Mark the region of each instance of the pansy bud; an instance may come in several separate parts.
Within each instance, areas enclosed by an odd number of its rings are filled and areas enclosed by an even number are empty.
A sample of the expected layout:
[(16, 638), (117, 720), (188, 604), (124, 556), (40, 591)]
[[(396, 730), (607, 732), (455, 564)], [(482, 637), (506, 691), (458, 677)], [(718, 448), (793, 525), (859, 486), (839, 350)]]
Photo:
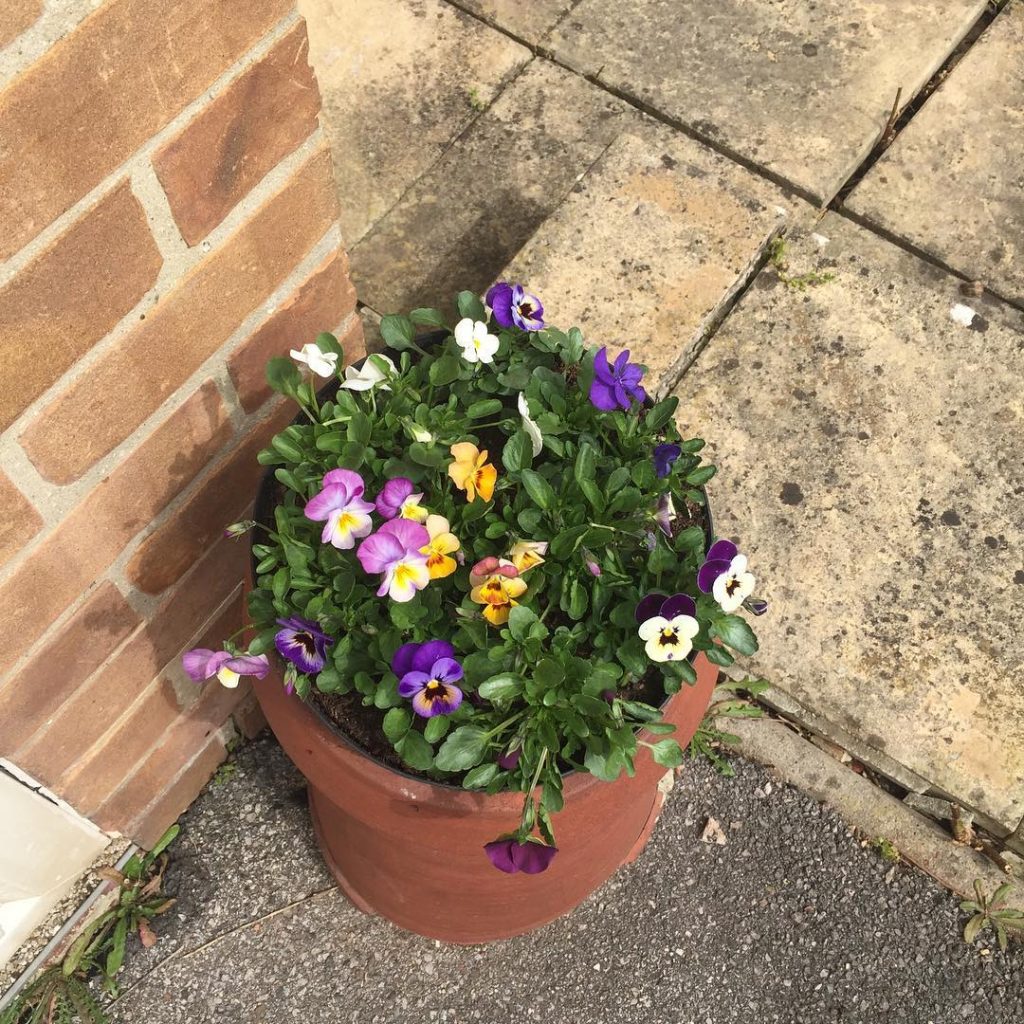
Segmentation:
[(289, 695), (294, 694), (298, 674), (298, 670), (294, 663), (290, 663), (285, 667), (284, 678), (284, 686), (285, 692)]
[(768, 609), (768, 602), (764, 600), (751, 597), (744, 599), (743, 608), (757, 616), (763, 615)]
[(251, 520), (247, 520), (234, 523), (225, 528), (224, 533), (225, 538), (236, 539), (242, 536), (255, 526), (257, 525), (255, 521)]
[(433, 434), (426, 428), (410, 419), (403, 420), (403, 425), (409, 435), (414, 441), (426, 444), (433, 443), (435, 439)]
[(584, 563), (590, 574), (596, 578), (602, 575), (601, 565), (597, 562), (593, 553), (586, 549), (583, 550)]

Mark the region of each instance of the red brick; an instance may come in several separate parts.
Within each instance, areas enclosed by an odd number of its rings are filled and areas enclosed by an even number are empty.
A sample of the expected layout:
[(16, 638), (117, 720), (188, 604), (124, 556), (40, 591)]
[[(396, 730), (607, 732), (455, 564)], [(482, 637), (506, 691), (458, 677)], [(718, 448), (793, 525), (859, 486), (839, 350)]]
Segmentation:
[(42, 12), (43, 0), (5, 0), (0, 6), (0, 47), (3, 47), (35, 22)]
[(294, 0), (247, 0), (242, 11), (234, 0), (109, 0), (0, 94), (0, 138), (17, 141), (0, 149), (0, 260), (6, 259), (95, 187), (218, 78), (294, 7)]
[[(178, 718), (181, 710), (172, 683), (162, 676), (153, 682), (103, 740), (102, 746), (85, 759), (78, 760), (53, 787), (56, 793), (87, 817), (120, 785), (134, 767), (157, 745), (162, 735)], [(112, 688), (107, 691), (107, 699), (116, 708), (120, 706), (120, 695)]]
[(15, 751), (15, 762), (47, 784), (54, 787), (140, 696), (154, 680), (184, 650), (238, 583), (244, 566), (245, 548), (223, 539), (195, 569), (181, 587), (163, 601), (150, 620), (137, 629), (133, 636), (109, 662), (78, 686), (46, 728), (36, 733), (28, 744)]
[(208, 462), (232, 434), (227, 413), (212, 382), (207, 382), (101, 482), (55, 529), (0, 586), (0, 618), (6, 630), (5, 657), (8, 663), (20, 657), (67, 607), (116, 559), (128, 541), (177, 495)]
[(92, 367), (89, 372), (61, 393), (35, 418), (20, 439), (35, 465), (46, 478), (60, 484), (72, 481), (125, 438), (223, 344), (250, 312), (257, 308), (299, 262), (336, 219), (336, 202), (328, 152), (322, 148), (303, 165), (285, 186), (171, 292), (146, 319)]
[(177, 225), (189, 246), (200, 242), (267, 173), (315, 131), (320, 102), (317, 85), (307, 61), (308, 49), (305, 24), (300, 22), (257, 63), (235, 80), (154, 156), (153, 166), (168, 198)]
[[(250, 694), (235, 710), (232, 717), (237, 728), (242, 735), (251, 740), (257, 737), (269, 725), (254, 694)], [(254, 685), (262, 685), (258, 683)]]
[[(334, 330), (355, 307), (356, 296), (348, 275), (348, 262), (343, 252), (331, 254), (261, 326), (232, 352), (229, 361), (229, 371), (241, 404), (247, 412), (254, 412), (273, 394), (266, 383), (265, 370), (267, 361), (313, 340), (321, 332)], [(366, 354), (362, 341), (361, 322), (354, 317), (343, 343), (346, 364)]]
[(23, 410), (112, 329), (153, 284), (163, 264), (142, 209), (125, 180), (114, 189), (20, 272), (0, 293), (0, 363), (5, 371), (0, 383), (0, 429), (6, 428)]
[[(135, 833), (139, 828), (144, 812), (157, 801), (166, 801), (169, 792), (176, 790), (181, 766), (190, 764), (198, 752), (204, 751), (215, 733), (227, 720), (234, 708), (249, 693), (249, 687), (244, 684), (232, 691), (218, 685), (207, 687), (191, 710), (166, 731), (150, 755), (94, 815), (93, 819), (103, 828)], [(205, 776), (189, 774), (193, 782), (182, 791), (177, 789), (180, 797), (174, 816), (184, 810), (209, 778), (216, 764), (223, 760), (226, 753), (223, 743), (218, 740), (220, 756), (205, 763), (212, 765)], [(173, 816), (162, 827), (173, 821)]]
[(120, 805), (115, 803), (103, 814), (106, 820), (119, 822), (111, 827), (127, 835), (142, 848), (151, 849), (168, 829), (194, 801), (227, 757), (227, 748), (218, 734), (208, 736), (198, 751), (191, 752), (184, 766), (169, 765), (169, 770), (177, 770), (177, 774), (164, 785), (162, 794), (142, 810), (133, 811), (127, 803)]
[(3, 511), (0, 517), (0, 566), (5, 563), (39, 532), (43, 522), (41, 516), (4, 472), (0, 471), (0, 507)]
[(113, 584), (103, 581), (53, 639), (0, 689), (0, 754), (10, 757), (15, 749), (26, 744), (37, 731), (59, 712), (63, 704), (133, 631), (141, 620)]
[(126, 573), (135, 586), (147, 593), (156, 594), (177, 581), (208, 545), (226, 526), (240, 517), (253, 501), (257, 482), (265, 469), (256, 460), (257, 452), (268, 444), (271, 437), (291, 422), (296, 410), (290, 402), (282, 400), (273, 407), (273, 411), (251, 431), (246, 441), (206, 480), (198, 491), (141, 543), (129, 562)]

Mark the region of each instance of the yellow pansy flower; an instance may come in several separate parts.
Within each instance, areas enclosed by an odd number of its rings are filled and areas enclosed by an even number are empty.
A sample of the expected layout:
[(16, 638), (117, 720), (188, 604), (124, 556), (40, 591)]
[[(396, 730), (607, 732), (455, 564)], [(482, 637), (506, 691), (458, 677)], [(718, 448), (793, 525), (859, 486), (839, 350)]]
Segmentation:
[(432, 514), (427, 516), (425, 526), (430, 537), (429, 543), (421, 549), (421, 553), (427, 555), (427, 567), (431, 580), (447, 577), (456, 571), (457, 561), (449, 556), (460, 548), (460, 542), (450, 531), (449, 521), (443, 516)]
[(448, 474), (458, 488), (466, 492), (467, 500), (472, 502), (478, 494), (485, 501), (491, 501), (497, 477), (496, 468), (487, 462), (488, 452), (479, 450), (476, 445), (469, 442), (460, 442), (451, 446), (450, 451), (455, 461), (448, 466)]

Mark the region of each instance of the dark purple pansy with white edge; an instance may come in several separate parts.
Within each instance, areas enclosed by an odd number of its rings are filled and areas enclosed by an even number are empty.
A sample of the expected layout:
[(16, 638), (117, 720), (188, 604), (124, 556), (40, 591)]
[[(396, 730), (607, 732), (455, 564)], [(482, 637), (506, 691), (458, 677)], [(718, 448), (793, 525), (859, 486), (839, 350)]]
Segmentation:
[(742, 606), (756, 614), (763, 614), (767, 609), (767, 603), (752, 598), (756, 579), (747, 569), (747, 559), (732, 541), (723, 539), (715, 542), (709, 549), (705, 560), (698, 572), (697, 580), (699, 589), (704, 593), (710, 593), (725, 612), (733, 613)]
[(495, 321), (503, 328), (516, 328), (528, 332), (542, 330), (545, 326), (543, 318), (543, 306), (537, 297), (525, 291), (522, 285), (500, 281), (493, 285), (485, 295), (485, 304), (491, 308)]
[(300, 672), (314, 674), (322, 670), (326, 662), (326, 647), (333, 643), (333, 639), (323, 632), (316, 623), (297, 616), (278, 619), (277, 624), (283, 627), (275, 636), (275, 645), (280, 655), (296, 666)]
[(696, 606), (692, 598), (684, 594), (665, 595), (656, 593), (645, 596), (638, 604), (635, 613), (640, 638), (645, 641), (645, 651), (650, 659), (657, 662), (678, 661), (685, 659), (692, 649), (692, 641), (700, 629), (696, 617)]
[(462, 679), (463, 671), (461, 664), (454, 657), (454, 648), (448, 642), (436, 640), (420, 644), (408, 643), (401, 646), (392, 657), (392, 669), (399, 678), (398, 693), (403, 698), (410, 699), (415, 713), (426, 718), (454, 713), (462, 703), (463, 692), (455, 683)]

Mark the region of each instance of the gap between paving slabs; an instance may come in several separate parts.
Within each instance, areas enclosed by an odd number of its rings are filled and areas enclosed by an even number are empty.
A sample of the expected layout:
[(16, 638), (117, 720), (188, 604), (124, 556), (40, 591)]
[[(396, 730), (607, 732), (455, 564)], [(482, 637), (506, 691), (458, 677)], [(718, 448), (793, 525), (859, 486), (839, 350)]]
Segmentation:
[[(1009, 880), (1016, 885), (1006, 902), (1008, 906), (1024, 912), (1024, 879), (1009, 877), (990, 858), (970, 846), (957, 842), (932, 820), (889, 793), (801, 735), (786, 721), (771, 717), (736, 718), (723, 716), (713, 719), (714, 727), (739, 738), (731, 748), (735, 753), (772, 769), (781, 780), (803, 791), (835, 810), (869, 842), (888, 841), (902, 857), (963, 898), (974, 899), (974, 881), (980, 879), (987, 894)], [(721, 699), (735, 700), (734, 692), (721, 693)]]

